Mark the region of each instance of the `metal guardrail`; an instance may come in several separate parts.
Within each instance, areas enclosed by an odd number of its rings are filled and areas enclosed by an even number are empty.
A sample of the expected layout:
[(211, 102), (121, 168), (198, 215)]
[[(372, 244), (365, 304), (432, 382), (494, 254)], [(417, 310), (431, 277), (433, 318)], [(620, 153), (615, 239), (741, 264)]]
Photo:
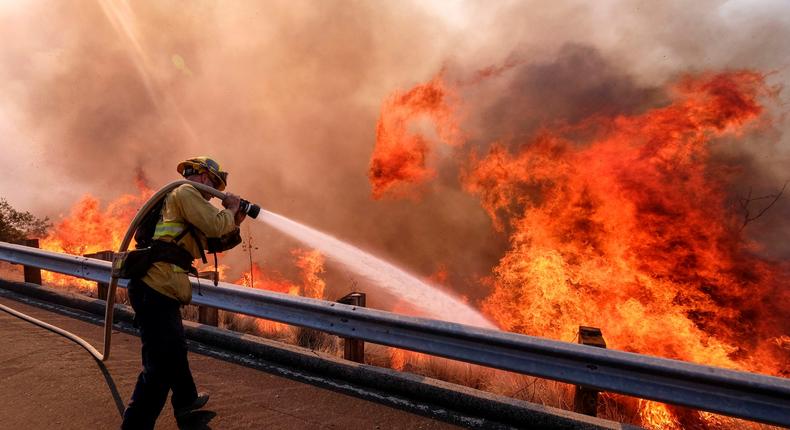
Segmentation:
[[(589, 387), (723, 414), (773, 424), (790, 426), (790, 379), (729, 370), (679, 361), (480, 328), (448, 322), (404, 316), (382, 311), (243, 287), (222, 282), (216, 287), (210, 283), (192, 278), (194, 303), (327, 332), (333, 334), (486, 366)], [(21, 264), (104, 283), (110, 280), (111, 266), (109, 262), (83, 257), (57, 253), (0, 242), (0, 260)]]

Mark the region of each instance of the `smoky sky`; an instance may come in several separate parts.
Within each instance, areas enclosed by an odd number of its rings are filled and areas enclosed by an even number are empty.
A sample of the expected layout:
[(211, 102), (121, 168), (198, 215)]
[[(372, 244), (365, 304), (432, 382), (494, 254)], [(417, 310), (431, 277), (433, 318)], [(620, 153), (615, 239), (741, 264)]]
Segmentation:
[[(134, 177), (141, 168), (155, 187), (177, 178), (174, 165), (185, 158), (205, 154), (215, 156), (230, 173), (228, 189), (273, 210), (371, 250), (424, 277), (446, 266), (452, 287), (477, 299), (488, 292), (479, 279), (488, 275), (507, 247), (507, 237), (495, 232), (475, 197), (463, 192), (457, 179), (458, 153), (443, 154), (438, 160), (439, 177), (419, 199), (372, 201), (367, 175), (381, 103), (393, 90), (404, 90), (428, 80), (444, 67), (461, 80), (473, 76), (476, 71), (515, 58), (518, 64), (498, 77), (461, 89), (467, 105), (464, 127), (469, 133), (466, 148), (483, 150), (495, 137), (528, 135), (544, 124), (577, 121), (592, 114), (609, 115), (638, 113), (665, 102), (664, 84), (683, 73), (748, 68), (769, 72), (772, 84), (788, 82), (788, 5), (778, 1), (751, 7), (742, 2), (532, 2), (528, 1), (435, 3), (430, 8), (417, 2), (337, 1), (183, 2), (169, 1), (128, 2), (122, 8), (95, 1), (26, 3), (0, 6), (0, 92), (0, 142), (4, 149), (0, 160), (9, 170), (0, 180), (0, 195), (22, 209), (56, 217), (87, 192), (106, 200), (134, 189)], [(778, 121), (772, 133), (756, 138), (754, 145), (728, 149), (749, 162), (741, 179), (766, 190), (784, 182), (789, 148), (786, 123)], [(250, 224), (257, 243), (256, 259), (264, 265), (287, 274), (294, 270), (288, 250), (298, 245), (260, 225)], [(790, 192), (765, 218), (749, 226), (773, 255), (784, 255), (769, 232), (789, 239)], [(357, 280), (337, 267), (328, 273), (330, 289), (347, 292)]]
[(633, 77), (605, 58), (592, 46), (580, 44), (568, 44), (562, 46), (557, 53), (557, 57), (550, 62), (526, 64), (514, 70), (508, 84), (493, 104), (481, 114), (476, 116), (484, 128), (482, 139), (491, 140), (499, 136), (511, 136), (515, 138), (527, 138), (535, 133), (537, 128), (555, 123), (574, 123), (598, 115), (607, 117), (625, 114), (637, 114), (649, 108), (657, 106), (666, 101), (661, 88), (637, 85)]

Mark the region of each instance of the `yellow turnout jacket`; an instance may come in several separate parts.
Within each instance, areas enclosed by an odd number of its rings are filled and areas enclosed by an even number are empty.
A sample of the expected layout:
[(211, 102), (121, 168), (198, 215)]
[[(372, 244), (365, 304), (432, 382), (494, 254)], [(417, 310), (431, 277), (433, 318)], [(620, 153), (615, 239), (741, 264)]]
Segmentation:
[[(171, 242), (190, 225), (194, 226), (193, 233), (185, 235), (176, 243), (191, 253), (194, 258), (200, 258), (200, 252), (196, 240), (200, 240), (203, 248), (206, 249), (206, 237), (220, 237), (231, 232), (236, 228), (233, 213), (227, 209), (220, 210), (208, 202), (195, 187), (185, 183), (166, 195), (161, 218), (157, 224), (153, 239)], [(164, 262), (156, 262), (142, 279), (147, 285), (162, 294), (177, 300), (184, 304), (191, 302), (192, 290), (186, 271), (173, 264)]]

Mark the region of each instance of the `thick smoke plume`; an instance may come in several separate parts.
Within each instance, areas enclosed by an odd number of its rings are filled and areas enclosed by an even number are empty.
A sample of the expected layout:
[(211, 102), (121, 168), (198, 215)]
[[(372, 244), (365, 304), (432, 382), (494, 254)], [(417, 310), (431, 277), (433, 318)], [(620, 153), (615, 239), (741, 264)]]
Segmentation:
[[(141, 168), (154, 188), (176, 177), (174, 166), (185, 157), (209, 153), (231, 171), (229, 189), (270, 208), (374, 251), (426, 277), (443, 267), (448, 285), (477, 301), (491, 293), (479, 280), (489, 275), (507, 248), (507, 236), (496, 233), (477, 199), (462, 190), (455, 147), (427, 143), (426, 168), (434, 173), (421, 192), (421, 200), (372, 200), (368, 176), (381, 106), (394, 90), (405, 92), (444, 69), (447, 82), (461, 84), (465, 144), (484, 154), (493, 138), (508, 147), (546, 124), (572, 122), (594, 115), (637, 114), (668, 100), (662, 86), (676, 76), (688, 72), (747, 68), (769, 73), (768, 81), (778, 85), (788, 81), (788, 8), (782, 1), (751, 6), (743, 2), (658, 2), (635, 5), (631, 2), (500, 2), (434, 3), (321, 1), (240, 3), (124, 2), (37, 2), (0, 4), (0, 34), (5, 42), (0, 52), (0, 125), (4, 171), (0, 193), (18, 207), (45, 215), (65, 214), (87, 192), (105, 201), (135, 190), (134, 177)], [(772, 136), (716, 155), (744, 162), (743, 189), (733, 190), (733, 199), (752, 188), (755, 196), (775, 192), (788, 177), (784, 172), (789, 144), (784, 123), (778, 122)], [(770, 256), (785, 258), (789, 234), (790, 194), (747, 229)], [(258, 260), (289, 270), (292, 242), (256, 226)], [(356, 279), (329, 266), (328, 289), (348, 290)]]

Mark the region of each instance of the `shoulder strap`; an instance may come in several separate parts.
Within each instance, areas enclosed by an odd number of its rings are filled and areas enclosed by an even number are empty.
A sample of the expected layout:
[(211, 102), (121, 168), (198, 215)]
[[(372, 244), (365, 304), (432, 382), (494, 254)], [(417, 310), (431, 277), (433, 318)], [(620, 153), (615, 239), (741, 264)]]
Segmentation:
[(165, 198), (161, 198), (142, 219), (134, 235), (137, 250), (138, 249), (149, 247), (154, 237), (157, 224), (161, 218), (163, 209), (164, 208)]
[(182, 238), (186, 236), (186, 234), (191, 234), (197, 245), (199, 250), (201, 259), (204, 264), (206, 264), (207, 260), (204, 249), (202, 243), (200, 239), (194, 232), (194, 225), (187, 223), (185, 230), (175, 237), (173, 243), (178, 243)]

